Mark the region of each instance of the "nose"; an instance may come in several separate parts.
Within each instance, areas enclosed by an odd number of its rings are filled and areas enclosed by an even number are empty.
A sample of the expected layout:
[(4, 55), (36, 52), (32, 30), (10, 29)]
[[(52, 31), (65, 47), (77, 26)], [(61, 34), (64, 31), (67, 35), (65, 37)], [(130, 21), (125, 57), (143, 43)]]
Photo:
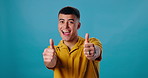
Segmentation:
[(69, 28), (68, 22), (65, 22), (64, 27), (65, 29)]

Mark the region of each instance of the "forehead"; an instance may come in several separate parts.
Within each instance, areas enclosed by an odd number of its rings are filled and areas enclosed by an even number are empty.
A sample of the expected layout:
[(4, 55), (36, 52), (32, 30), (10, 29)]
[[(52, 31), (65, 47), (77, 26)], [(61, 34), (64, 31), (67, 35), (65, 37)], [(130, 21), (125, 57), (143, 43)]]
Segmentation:
[(61, 19), (76, 19), (76, 16), (72, 14), (59, 14), (58, 18)]

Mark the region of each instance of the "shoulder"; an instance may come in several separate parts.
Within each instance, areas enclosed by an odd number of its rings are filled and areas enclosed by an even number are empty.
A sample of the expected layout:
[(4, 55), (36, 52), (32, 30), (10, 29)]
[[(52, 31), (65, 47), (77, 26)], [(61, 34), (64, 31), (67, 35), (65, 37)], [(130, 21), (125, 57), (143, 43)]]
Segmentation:
[[(59, 48), (59, 46), (54, 46), (55, 49)], [(47, 47), (50, 48), (50, 46)]]
[(94, 44), (97, 45), (102, 48), (102, 44), (99, 39), (95, 38), (91, 38), (90, 37), (89, 42)]
[(100, 40), (98, 39), (93, 37), (88, 39), (92, 41), (93, 40)]
[(93, 38), (89, 38), (89, 42), (100, 42), (100, 40), (96, 38), (92, 37)]
[[(54, 48), (57, 49), (63, 46), (63, 41), (61, 40), (58, 45), (54, 45)], [(50, 48), (50, 46), (47, 47)]]

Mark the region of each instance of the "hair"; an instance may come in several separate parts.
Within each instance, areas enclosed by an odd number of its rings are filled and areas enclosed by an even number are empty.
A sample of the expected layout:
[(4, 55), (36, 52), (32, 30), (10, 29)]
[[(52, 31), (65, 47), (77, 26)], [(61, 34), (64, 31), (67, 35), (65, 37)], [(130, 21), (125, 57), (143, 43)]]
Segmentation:
[(79, 10), (73, 7), (68, 6), (63, 8), (59, 11), (58, 15), (61, 14), (71, 14), (75, 15), (79, 20), (80, 18), (80, 14)]

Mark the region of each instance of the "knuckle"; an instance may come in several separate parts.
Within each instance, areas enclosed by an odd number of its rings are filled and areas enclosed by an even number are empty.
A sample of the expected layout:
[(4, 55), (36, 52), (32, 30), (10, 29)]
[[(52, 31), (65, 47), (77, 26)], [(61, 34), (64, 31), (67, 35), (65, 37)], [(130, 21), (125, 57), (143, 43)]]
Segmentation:
[(44, 57), (46, 54), (45, 52), (41, 54), (43, 54)]
[(84, 48), (84, 52), (86, 52), (86, 48)]
[(45, 53), (46, 49), (46, 47), (44, 50)]
[(89, 46), (87, 42), (84, 46), (84, 47), (88, 47)]
[(48, 50), (48, 48), (46, 48), (45, 47), (44, 52), (47, 52)]
[(50, 49), (50, 53), (53, 53), (54, 51), (54, 49)]
[(92, 50), (95, 50), (94, 46), (93, 48), (92, 46)]
[(45, 60), (45, 62), (51, 62), (51, 60)]
[(55, 54), (50, 54), (51, 57), (55, 56), (53, 55)]
[(52, 48), (51, 52), (54, 53), (54, 50)]
[(88, 54), (87, 50), (86, 52), (84, 52), (85, 55), (89, 55)]

